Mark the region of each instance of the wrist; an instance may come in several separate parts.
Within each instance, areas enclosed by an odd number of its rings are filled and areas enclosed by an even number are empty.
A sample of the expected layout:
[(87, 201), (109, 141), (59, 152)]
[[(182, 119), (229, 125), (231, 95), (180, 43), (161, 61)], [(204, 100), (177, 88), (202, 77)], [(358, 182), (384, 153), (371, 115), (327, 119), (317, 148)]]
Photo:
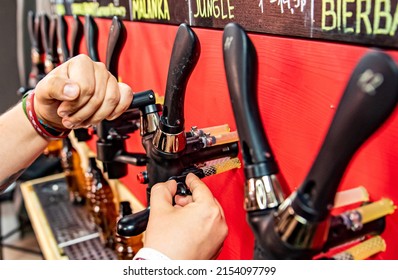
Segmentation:
[(22, 102), (22, 106), (25, 114), (31, 124), (38, 134), (47, 140), (55, 140), (65, 138), (69, 135), (70, 129), (54, 127), (54, 126), (49, 124), (47, 120), (46, 122), (40, 115), (36, 113), (35, 106), (35, 94), (33, 90), (26, 93), (23, 97)]

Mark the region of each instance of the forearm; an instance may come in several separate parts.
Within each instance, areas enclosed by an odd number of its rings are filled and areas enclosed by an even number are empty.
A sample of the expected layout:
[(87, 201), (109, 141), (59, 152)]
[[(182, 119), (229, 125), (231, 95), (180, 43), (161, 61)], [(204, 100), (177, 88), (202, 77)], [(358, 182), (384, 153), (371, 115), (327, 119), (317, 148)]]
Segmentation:
[(0, 116), (0, 193), (1, 191), (1, 185), (4, 180), (23, 169), (29, 166), (44, 150), (48, 143), (45, 139), (40, 136), (34, 129), (25, 115), (21, 104), (17, 104), (17, 105), (4, 114)]

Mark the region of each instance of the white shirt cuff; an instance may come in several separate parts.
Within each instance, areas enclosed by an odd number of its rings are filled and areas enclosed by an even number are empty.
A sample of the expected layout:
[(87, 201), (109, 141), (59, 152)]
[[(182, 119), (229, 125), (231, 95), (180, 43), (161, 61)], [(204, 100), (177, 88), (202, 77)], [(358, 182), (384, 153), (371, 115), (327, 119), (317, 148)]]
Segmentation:
[(154, 249), (145, 247), (143, 248), (141, 248), (134, 257), (133, 260), (171, 260), (171, 259), (162, 253)]

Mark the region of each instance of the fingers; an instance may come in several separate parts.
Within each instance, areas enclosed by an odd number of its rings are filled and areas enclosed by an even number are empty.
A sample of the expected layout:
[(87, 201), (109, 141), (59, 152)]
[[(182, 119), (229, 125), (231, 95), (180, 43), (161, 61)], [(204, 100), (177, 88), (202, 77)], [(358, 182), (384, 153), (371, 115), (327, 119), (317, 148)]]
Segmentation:
[(204, 183), (195, 175), (191, 173), (189, 173), (186, 178), (186, 185), (188, 186), (192, 193), (192, 198), (194, 202), (206, 202), (213, 201), (214, 198), (211, 192), (205, 183)]
[[(60, 107), (58, 111), (63, 111), (67, 113), (65, 115), (69, 116), (71, 121), (78, 123), (79, 119), (88, 119), (95, 111), (99, 109), (105, 96), (107, 88), (108, 82), (111, 76), (106, 69), (105, 65), (101, 63), (95, 62), (91, 62), (91, 66), (86, 66), (89, 77), (93, 77), (92, 81), (86, 80), (82, 83), (80, 81), (80, 85), (82, 92), (81, 97), (74, 102), (64, 102)], [(75, 66), (74, 64), (69, 67), (69, 71), (68, 75), (75, 79), (76, 79)], [(93, 73), (89, 72), (93, 70)]]
[(52, 103), (55, 101), (71, 101), (77, 99), (80, 93), (80, 89), (78, 84), (63, 76), (58, 75), (54, 73), (53, 75), (48, 75), (37, 84), (35, 89), (36, 93), (40, 93), (41, 94), (36, 94), (36, 98), (38, 98), (38, 102), (44, 103), (45, 104)]
[(176, 206), (178, 206), (182, 207), (192, 202), (193, 202), (192, 196), (189, 195), (185, 196), (176, 195), (174, 198), (174, 199)]
[[(225, 220), (225, 217), (223, 209), (218, 201), (213, 195), (207, 185), (195, 175), (191, 173), (187, 175), (186, 182), (187, 185), (190, 189), (192, 193), (192, 201), (197, 202), (204, 203), (208, 203), (210, 208), (213, 205), (219, 209), (219, 211), (218, 211), (222, 219)], [(179, 201), (180, 203), (184, 203), (188, 204), (188, 200), (184, 200), (186, 201)], [(177, 204), (177, 199), (176, 202)]]
[(158, 211), (164, 211), (168, 209), (173, 209), (173, 197), (176, 192), (177, 188), (177, 186), (176, 181), (172, 180), (171, 180), (164, 183), (159, 183), (154, 185), (151, 190), (151, 195), (150, 199), (151, 203), (151, 212)]
[(129, 85), (123, 83), (119, 83), (118, 86), (119, 88), (120, 98), (119, 102), (116, 107), (111, 114), (107, 118), (108, 120), (112, 120), (118, 117), (124, 112), (128, 109), (133, 100), (133, 92)]
[(116, 78), (110, 74), (103, 63), (97, 62), (93, 62), (87, 55), (80, 55), (73, 58), (55, 69), (46, 76), (36, 87), (36, 95), (38, 115), (51, 124), (55, 122), (57, 127), (59, 122), (64, 127), (71, 129), (82, 127), (98, 123), (104, 119), (113, 120), (122, 114), (131, 104), (133, 97), (131, 88), (127, 85), (122, 83), (118, 83)]
[[(65, 119), (65, 121), (68, 121), (73, 124), (74, 127), (78, 127), (85, 126), (89, 124), (97, 124), (102, 120), (108, 117), (114, 110), (118, 104), (120, 100), (120, 96), (118, 84), (113, 76), (108, 76), (108, 80), (102, 84), (96, 85), (102, 87), (102, 89), (98, 89), (94, 95), (89, 99), (87, 103), (74, 113), (68, 115)], [(60, 105), (60, 109), (65, 103)]]

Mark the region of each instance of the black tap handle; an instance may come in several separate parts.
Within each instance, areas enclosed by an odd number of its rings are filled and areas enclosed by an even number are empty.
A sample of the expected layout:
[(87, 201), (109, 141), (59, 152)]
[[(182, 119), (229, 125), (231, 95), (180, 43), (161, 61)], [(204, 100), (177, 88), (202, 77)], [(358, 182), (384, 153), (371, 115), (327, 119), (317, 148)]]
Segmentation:
[(63, 15), (58, 15), (57, 22), (57, 36), (58, 46), (60, 51), (58, 54), (60, 58), (61, 63), (65, 62), (69, 57), (69, 50), (67, 42), (68, 26)]
[(94, 61), (99, 62), (98, 49), (97, 51), (98, 43), (98, 28), (93, 17), (89, 15), (85, 16), (84, 34), (86, 42), (87, 50), (88, 53), (90, 58)]
[(71, 41), (70, 48), (71, 46), (70, 56), (68, 59), (78, 55), (80, 47), (80, 44), (83, 37), (83, 25), (78, 16), (74, 14), (73, 18), (71, 34)]
[(47, 15), (43, 14), (41, 17), (41, 32), (43, 40), (43, 44), (46, 56), (45, 61), (45, 73), (48, 73), (56, 67), (59, 61), (57, 51), (57, 33), (56, 35), (57, 29), (57, 18), (53, 17), (49, 18)]
[(52, 60), (55, 66), (56, 66), (59, 61), (58, 50), (57, 52), (58, 44), (57, 28), (58, 22), (58, 18), (54, 16), (53, 15), (50, 19), (49, 34), (49, 49), (51, 53), (52, 57)]
[(150, 211), (150, 207), (147, 208), (139, 212), (135, 213), (131, 215), (125, 216), (120, 219), (119, 220), (117, 224), (117, 233), (122, 236), (135, 236), (140, 234), (144, 232), (146, 229), (149, 217)]
[(133, 100), (128, 109), (128, 111), (138, 108), (142, 108), (148, 105), (155, 104), (156, 102), (156, 97), (153, 91), (151, 90), (146, 90), (146, 91), (135, 93), (134, 96)]
[(34, 35), (35, 37), (37, 50), (39, 54), (44, 54), (44, 51), (42, 34), (41, 30), (42, 20), (41, 21), (42, 16), (46, 16), (43, 14), (36, 14), (34, 24)]
[(321, 221), (325, 219), (333, 205), (336, 192), (346, 168), (354, 154), (358, 149), (384, 122), (391, 114), (395, 108), (398, 100), (398, 69), (393, 59), (385, 53), (373, 51), (364, 56), (355, 69), (343, 94), (332, 122), (319, 152), (307, 176), (297, 192), (297, 196), (291, 203), (297, 213), (308, 220)]
[(192, 195), (191, 191), (190, 190), (186, 184), (186, 178), (189, 173), (193, 173), (194, 174), (199, 178), (203, 178), (206, 176), (203, 170), (199, 168), (193, 167), (189, 168), (188, 168), (180, 175), (170, 177), (169, 180), (175, 180), (177, 184), (177, 188), (176, 195), (184, 196), (191, 195)]
[(119, 58), (122, 49), (126, 41), (127, 36), (126, 35), (126, 31), (122, 22), (117, 16), (113, 16), (112, 23), (110, 29), (106, 54), (106, 66), (111, 74), (118, 78), (118, 66)]
[(167, 82), (163, 110), (163, 114), (161, 120), (161, 131), (172, 134), (177, 134), (184, 131), (184, 102), (186, 87), (190, 76), (198, 60), (200, 53), (200, 46), (199, 41), (196, 35), (188, 25), (184, 23), (179, 26), (174, 43), (171, 56), (168, 72)]
[(278, 168), (273, 156), (261, 119), (258, 106), (257, 97), (258, 62), (255, 47), (242, 27), (235, 23), (230, 23), (224, 28), (223, 39), (223, 45), (224, 63), (229, 92), (239, 136), (244, 163), (245, 173), (247, 179), (269, 175), (278, 173)]
[(50, 45), (49, 41), (50, 41), (49, 27), (50, 23), (49, 18), (46, 14), (41, 14), (40, 17), (40, 29), (43, 47), (45, 53), (48, 54), (50, 49)]
[(31, 44), (31, 48), (33, 49), (37, 49), (38, 48), (37, 37), (36, 39), (35, 28), (35, 20), (36, 16), (34, 12), (33, 11), (29, 11), (28, 14), (28, 18), (27, 22), (28, 28), (28, 32)]
[(41, 79), (45, 76), (43, 58), (42, 56), (44, 53), (41, 30), (41, 15), (32, 13), (29, 13), (28, 17), (28, 27), (32, 45), (31, 52), (31, 59), (32, 63), (29, 78), (28, 84), (29, 88), (34, 88)]

